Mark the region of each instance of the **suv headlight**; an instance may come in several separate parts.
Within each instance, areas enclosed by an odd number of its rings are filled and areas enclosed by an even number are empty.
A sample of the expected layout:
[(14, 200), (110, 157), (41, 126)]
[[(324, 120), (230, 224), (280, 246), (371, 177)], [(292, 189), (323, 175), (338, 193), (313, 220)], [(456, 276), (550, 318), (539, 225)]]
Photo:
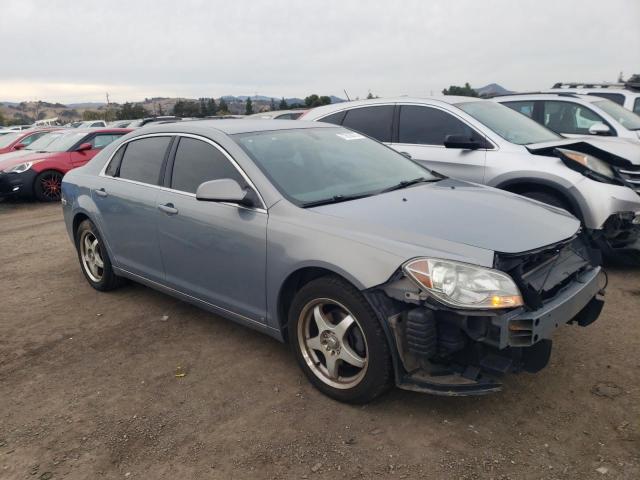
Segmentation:
[(33, 164), (33, 162), (25, 162), (3, 170), (4, 173), (22, 173), (30, 169)]
[(476, 309), (496, 309), (517, 307), (523, 305), (523, 301), (520, 291), (510, 276), (502, 272), (495, 270), (454, 261), (426, 258), (418, 258), (405, 263), (402, 268), (405, 274), (422, 288), (444, 303), (455, 308)]
[(564, 157), (580, 164), (588, 169), (593, 171), (603, 176), (611, 179), (615, 178), (614, 172), (608, 164), (599, 159), (594, 156), (571, 150), (563, 149), (559, 148), (558, 151), (562, 153)]

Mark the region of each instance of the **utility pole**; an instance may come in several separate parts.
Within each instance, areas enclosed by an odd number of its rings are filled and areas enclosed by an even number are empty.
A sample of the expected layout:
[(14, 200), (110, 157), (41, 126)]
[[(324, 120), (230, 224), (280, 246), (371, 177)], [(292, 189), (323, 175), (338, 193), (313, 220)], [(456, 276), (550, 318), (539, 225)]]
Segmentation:
[(105, 93), (106, 97), (106, 105), (107, 103), (106, 109), (105, 121), (109, 121), (111, 120), (110, 115), (110, 106), (109, 93), (107, 92)]

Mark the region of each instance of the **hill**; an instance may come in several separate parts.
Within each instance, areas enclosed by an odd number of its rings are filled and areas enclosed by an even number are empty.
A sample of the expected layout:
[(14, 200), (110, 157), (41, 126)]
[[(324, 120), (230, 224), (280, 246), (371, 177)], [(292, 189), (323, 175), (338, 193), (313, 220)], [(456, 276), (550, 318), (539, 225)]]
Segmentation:
[(512, 91), (506, 89), (500, 85), (495, 83), (492, 83), (480, 88), (474, 88), (482, 98), (483, 97), (499, 95), (503, 95), (513, 93)]
[[(116, 111), (123, 105), (116, 103), (112, 103), (108, 106), (103, 102), (81, 102), (65, 104), (42, 101), (30, 102), (18, 102), (0, 101), (0, 117), (4, 118), (4, 124), (30, 124), (37, 120), (58, 117), (62, 123), (81, 120), (88, 116), (92, 118), (114, 118)], [(223, 97), (231, 114), (244, 114), (246, 99), (251, 98), (254, 111), (258, 112), (270, 110), (272, 98), (277, 106), (283, 97), (269, 97), (261, 95), (247, 96), (236, 96), (226, 95), (215, 100), (218, 105)], [(199, 103), (200, 99), (180, 97), (176, 98), (160, 97), (151, 97), (139, 102), (129, 102), (142, 105), (149, 116), (167, 114), (172, 114), (175, 105), (178, 101)], [(288, 105), (304, 105), (304, 99), (295, 97), (284, 97)], [(345, 100), (331, 95), (332, 103), (342, 102)]]

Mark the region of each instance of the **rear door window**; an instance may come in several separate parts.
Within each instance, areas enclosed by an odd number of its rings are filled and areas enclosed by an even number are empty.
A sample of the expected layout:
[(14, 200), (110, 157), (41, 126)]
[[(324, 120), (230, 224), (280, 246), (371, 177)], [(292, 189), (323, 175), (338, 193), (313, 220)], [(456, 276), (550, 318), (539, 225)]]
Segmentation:
[(195, 193), (199, 185), (207, 181), (228, 178), (235, 180), (242, 186), (246, 183), (242, 176), (221, 151), (210, 144), (200, 140), (184, 137), (181, 138), (176, 151), (171, 180), (171, 188), (177, 190), (190, 193)]
[(604, 98), (608, 99), (622, 106), (624, 105), (625, 98), (623, 94), (616, 93), (602, 92), (590, 92), (592, 93), (588, 93), (588, 95), (601, 97)]
[(634, 104), (633, 108), (633, 112), (640, 115), (640, 97), (638, 98), (636, 98)]
[(159, 184), (162, 166), (172, 137), (151, 137), (129, 142), (123, 155), (119, 169), (118, 176), (121, 178), (140, 182), (155, 185)]
[(466, 124), (452, 115), (436, 108), (422, 106), (408, 105), (403, 105), (400, 110), (399, 123), (399, 143), (443, 146), (446, 135), (462, 135), (482, 141), (482, 137)]
[(342, 125), (342, 122), (346, 113), (346, 111), (342, 111), (327, 116), (320, 119), (319, 120), (319, 121), (327, 123), (329, 123), (337, 125)]
[(558, 133), (585, 135), (589, 135), (589, 128), (596, 123), (606, 123), (603, 118), (585, 106), (573, 102), (553, 101), (544, 101), (543, 106), (544, 110), (543, 115), (544, 126)]
[(391, 142), (392, 134), (392, 127), (394, 108), (393, 104), (392, 105), (378, 106), (356, 108), (347, 111), (346, 115), (342, 123), (343, 126), (360, 132), (382, 142)]

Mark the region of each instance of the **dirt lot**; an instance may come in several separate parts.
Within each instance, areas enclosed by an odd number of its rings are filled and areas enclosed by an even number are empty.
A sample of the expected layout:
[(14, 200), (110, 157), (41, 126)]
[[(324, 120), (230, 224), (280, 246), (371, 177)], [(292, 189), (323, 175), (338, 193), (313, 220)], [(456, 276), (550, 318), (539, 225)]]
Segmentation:
[(508, 377), (503, 393), (480, 398), (440, 398), (396, 390), (366, 407), (344, 406), (321, 395), (306, 382), (285, 345), (134, 283), (113, 293), (101, 294), (90, 288), (82, 276), (57, 205), (0, 203), (0, 479), (175, 478), (408, 478), (509, 479), (640, 478), (640, 275), (637, 270), (611, 269), (606, 309), (597, 323), (587, 328), (565, 327), (557, 331), (551, 365), (540, 374)]

